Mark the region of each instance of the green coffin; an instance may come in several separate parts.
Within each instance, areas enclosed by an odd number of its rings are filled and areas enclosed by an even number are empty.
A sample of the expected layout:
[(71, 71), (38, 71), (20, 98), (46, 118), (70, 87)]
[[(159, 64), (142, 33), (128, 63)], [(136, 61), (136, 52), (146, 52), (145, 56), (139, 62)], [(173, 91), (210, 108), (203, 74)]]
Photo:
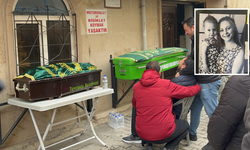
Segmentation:
[(115, 70), (116, 78), (121, 79), (127, 80), (131, 80), (140, 79), (143, 73), (146, 68), (146, 64), (151, 61), (157, 61), (160, 63), (161, 69), (162, 72), (173, 68), (178, 66), (179, 65), (179, 61), (185, 57), (186, 55), (187, 49), (183, 48), (175, 47), (171, 47), (167, 48), (164, 48), (148, 50), (140, 51), (136, 51), (121, 55), (113, 59), (113, 62), (115, 66)]

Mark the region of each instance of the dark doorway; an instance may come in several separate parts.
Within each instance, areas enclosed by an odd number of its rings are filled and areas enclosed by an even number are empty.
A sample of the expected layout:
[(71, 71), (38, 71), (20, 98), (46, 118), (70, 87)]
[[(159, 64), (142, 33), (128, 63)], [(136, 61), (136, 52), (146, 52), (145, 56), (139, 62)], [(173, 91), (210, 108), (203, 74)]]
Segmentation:
[(206, 8), (206, 3), (204, 2), (205, 3), (200, 3), (194, 4), (194, 9), (197, 8)]
[[(199, 8), (204, 8), (206, 7), (205, 3), (188, 2), (180, 1), (166, 0), (162, 0), (162, 33), (163, 47), (180, 47), (180, 43), (185, 41), (183, 37), (185, 37), (185, 32), (183, 28), (182, 22), (184, 21), (185, 17), (185, 5), (189, 5), (194, 8), (192, 9)], [(166, 71), (165, 70), (164, 75), (163, 74), (164, 79), (172, 79), (176, 73), (177, 67), (174, 68)], [(193, 13), (192, 14), (194, 17)], [(179, 38), (182, 37), (181, 39)]]
[(162, 7), (162, 23), (163, 47), (174, 47), (178, 46), (177, 31), (177, 5), (172, 5), (164, 4)]

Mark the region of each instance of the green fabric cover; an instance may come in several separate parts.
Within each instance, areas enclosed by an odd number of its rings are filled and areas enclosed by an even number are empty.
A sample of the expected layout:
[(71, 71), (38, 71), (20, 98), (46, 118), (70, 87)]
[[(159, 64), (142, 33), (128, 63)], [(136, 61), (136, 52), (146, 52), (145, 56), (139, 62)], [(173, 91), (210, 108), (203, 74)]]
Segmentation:
[(62, 77), (70, 75), (77, 74), (81, 73), (90, 72), (94, 70), (98, 70), (99, 69), (95, 66), (89, 63), (55, 63), (57, 64), (53, 64), (45, 66), (41, 66), (34, 68), (33, 68), (22, 74), (16, 77), (17, 78), (27, 77), (31, 79), (32, 80), (37, 80), (49, 78), (58, 77)]
[(164, 48), (148, 50), (139, 51), (135, 51), (133, 52), (127, 53), (123, 55), (117, 56), (120, 58), (126, 58), (131, 59), (135, 62), (141, 62), (151, 59), (155, 57), (166, 55), (182, 52), (187, 52), (188, 50), (184, 48), (174, 47), (170, 47), (168, 48)]

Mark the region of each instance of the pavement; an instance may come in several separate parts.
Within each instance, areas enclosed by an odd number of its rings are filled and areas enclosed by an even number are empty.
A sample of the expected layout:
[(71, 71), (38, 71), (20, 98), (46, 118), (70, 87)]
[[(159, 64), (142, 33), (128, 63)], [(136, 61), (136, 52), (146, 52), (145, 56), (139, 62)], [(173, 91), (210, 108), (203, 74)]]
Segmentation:
[[(125, 123), (124, 127), (118, 129), (114, 129), (106, 123), (107, 119), (108, 112), (101, 118), (94, 116), (95, 118), (93, 122), (96, 133), (98, 136), (106, 145), (105, 147), (96, 139), (92, 139), (83, 143), (82, 143), (67, 149), (70, 150), (143, 150), (141, 144), (128, 144), (123, 142), (122, 138), (131, 135), (131, 121), (132, 105), (130, 104), (124, 109), (119, 113), (124, 114), (125, 118)], [(202, 147), (207, 144), (208, 140), (207, 139), (207, 126), (209, 119), (205, 112), (203, 107), (202, 111), (200, 124), (198, 128), (197, 133), (198, 141), (190, 141), (190, 146), (188, 146), (186, 140), (182, 140), (179, 145), (179, 150), (201, 150)], [(30, 150), (37, 149), (39, 142), (37, 138), (32, 138), (25, 141), (21, 143), (17, 143), (16, 145), (9, 145), (1, 148), (1, 150), (17, 150), (15, 149), (24, 150)], [(92, 136), (93, 136), (89, 125), (84, 135), (78, 137), (64, 142), (48, 148), (45, 150), (58, 150), (78, 142), (80, 142)], [(75, 131), (84, 130), (86, 123), (86, 119), (82, 120), (84, 121), (72, 123), (65, 127), (62, 129), (71, 135), (71, 137)], [(56, 142), (58, 141), (58, 137), (62, 137), (59, 135), (63, 135), (63, 131), (56, 129), (55, 132), (51, 131), (52, 133), (48, 135), (45, 141), (45, 145)], [(225, 84), (229, 77), (230, 76), (222, 76), (222, 84), (219, 93), (223, 90)], [(154, 144), (153, 147), (154, 150), (162, 150), (165, 144)], [(188, 122), (190, 116), (188, 114)]]
[[(94, 138), (85, 142), (79, 144), (69, 148), (66, 150), (141, 150), (144, 148), (139, 144), (129, 144), (122, 142), (122, 138), (131, 135), (131, 119), (132, 107), (131, 105), (121, 113), (125, 115), (125, 122), (124, 127), (118, 128), (119, 129), (114, 129), (105, 122), (106, 117), (102, 119), (104, 123), (96, 123), (96, 120), (93, 120), (95, 126), (94, 126), (96, 133), (101, 140), (107, 145), (103, 146), (98, 140)], [(201, 150), (202, 147), (207, 144), (208, 140), (207, 139), (207, 135), (206, 131), (207, 131), (208, 118), (203, 108), (201, 116), (201, 120), (197, 131), (198, 141), (190, 141), (190, 146), (188, 146), (186, 140), (182, 140), (179, 145), (179, 150)], [(1, 150), (33, 150), (38, 148), (39, 144), (38, 138), (32, 138), (18, 144), (2, 147)], [(89, 125), (85, 133), (82, 135), (72, 139), (65, 141), (61, 143), (48, 148), (45, 150), (58, 150), (68, 146), (82, 141), (93, 136)], [(77, 132), (84, 130), (87, 123), (86, 119), (83, 119), (83, 121), (72, 123), (62, 129), (69, 132), (66, 133), (69, 133), (68, 138), (75, 134), (74, 129), (77, 129)], [(62, 137), (63, 131), (57, 129), (53, 129), (48, 135), (45, 141), (45, 146), (58, 141), (58, 137)], [(154, 150), (162, 150), (165, 144), (154, 144), (153, 147)], [(188, 119), (189, 121), (189, 114)]]
[[(75, 146), (71, 148), (68, 149), (73, 150), (141, 150), (143, 149), (141, 145), (142, 144), (128, 144), (123, 142), (122, 139), (124, 137), (130, 135), (131, 131), (130, 126), (131, 128), (131, 113), (129, 113), (129, 114), (125, 116), (125, 123), (124, 127), (116, 129), (111, 128), (107, 123), (105, 123), (95, 126), (95, 130), (98, 136), (102, 141), (106, 143), (105, 147), (101, 145), (102, 144), (97, 141), (97, 139), (92, 139), (90, 140)], [(207, 144), (208, 140), (207, 139), (207, 128), (208, 120), (209, 120), (203, 108), (201, 116), (201, 121), (197, 131), (198, 140), (196, 141), (190, 141), (190, 146), (187, 145), (187, 141), (183, 139), (180, 143), (179, 148), (181, 150), (201, 150), (202, 147)], [(59, 149), (63, 147), (67, 146), (85, 139), (93, 135), (91, 133), (90, 126), (84, 135), (79, 137), (65, 142), (52, 147), (48, 148), (48, 150), (52, 150)], [(164, 144), (154, 144), (153, 147), (154, 150), (162, 150), (164, 146)], [(130, 110), (126, 110), (130, 112), (132, 111)], [(189, 121), (189, 117), (188, 115), (188, 119)]]

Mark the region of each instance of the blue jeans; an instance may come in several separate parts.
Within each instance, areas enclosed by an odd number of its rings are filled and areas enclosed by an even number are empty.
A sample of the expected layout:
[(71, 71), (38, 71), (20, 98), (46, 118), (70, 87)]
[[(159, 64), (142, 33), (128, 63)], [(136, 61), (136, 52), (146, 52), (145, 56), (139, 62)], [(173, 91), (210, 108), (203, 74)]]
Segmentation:
[(201, 91), (195, 97), (190, 109), (191, 110), (190, 121), (190, 126), (189, 133), (193, 135), (196, 135), (197, 133), (197, 129), (199, 125), (200, 121), (201, 111), (203, 106), (204, 106), (206, 114), (207, 114), (209, 118), (210, 118), (215, 109), (218, 104), (218, 91), (220, 87), (221, 83), (221, 80), (217, 80), (217, 81), (210, 83), (203, 84), (199, 84), (201, 87)]

